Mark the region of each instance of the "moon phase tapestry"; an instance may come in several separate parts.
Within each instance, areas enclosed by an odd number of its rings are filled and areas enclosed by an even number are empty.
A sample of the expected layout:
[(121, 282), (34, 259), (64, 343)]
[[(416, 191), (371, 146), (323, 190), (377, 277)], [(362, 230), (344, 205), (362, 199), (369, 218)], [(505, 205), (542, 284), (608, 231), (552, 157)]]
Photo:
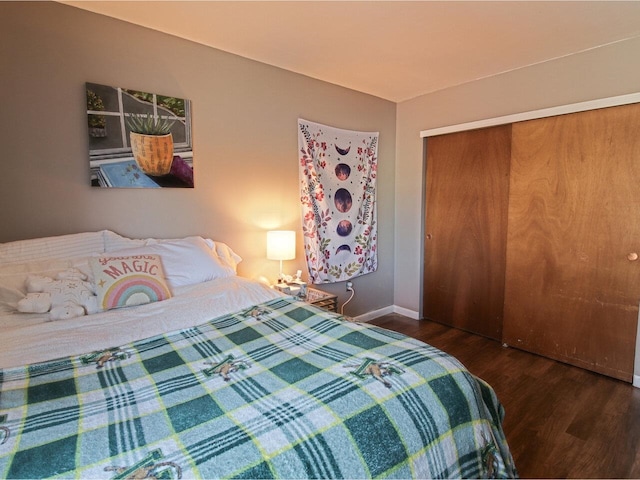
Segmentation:
[(299, 119), (298, 126), (299, 168), (305, 252), (311, 282), (315, 284), (343, 281), (377, 270), (377, 221), (376, 192), (378, 132), (359, 132), (339, 129)]

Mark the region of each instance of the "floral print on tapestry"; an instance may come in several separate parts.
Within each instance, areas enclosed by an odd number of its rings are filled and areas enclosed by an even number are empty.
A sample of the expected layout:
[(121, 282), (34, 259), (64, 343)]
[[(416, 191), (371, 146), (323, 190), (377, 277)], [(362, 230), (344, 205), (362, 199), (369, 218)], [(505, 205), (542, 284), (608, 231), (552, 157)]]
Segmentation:
[(377, 230), (376, 191), (378, 133), (344, 130), (299, 119), (298, 124), (299, 169), (305, 254), (311, 283), (316, 284), (343, 281), (377, 270)]

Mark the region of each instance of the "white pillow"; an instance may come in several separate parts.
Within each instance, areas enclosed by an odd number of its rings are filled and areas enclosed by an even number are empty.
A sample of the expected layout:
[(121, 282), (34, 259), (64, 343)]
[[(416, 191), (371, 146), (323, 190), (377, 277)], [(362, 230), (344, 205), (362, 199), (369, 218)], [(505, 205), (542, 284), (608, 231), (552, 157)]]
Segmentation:
[(224, 265), (212, 251), (203, 238), (199, 237), (187, 237), (182, 239), (172, 240), (160, 240), (155, 243), (135, 248), (129, 248), (117, 251), (108, 252), (110, 256), (160, 255), (166, 280), (171, 288), (199, 283), (217, 278), (221, 278), (234, 275), (235, 271)]
[(210, 247), (216, 254), (221, 262), (226, 266), (232, 268), (234, 272), (237, 272), (237, 266), (243, 259), (238, 255), (227, 245), (225, 243), (214, 241), (210, 239), (206, 239), (207, 243)]
[(4, 243), (0, 244), (0, 265), (14, 263), (24, 263), (48, 259), (57, 259), (88, 256), (104, 252), (104, 231), (89, 232), (31, 239)]
[(104, 253), (108, 252), (115, 251), (127, 248), (133, 248), (143, 246), (147, 244), (147, 239), (133, 239), (122, 236), (114, 232), (105, 229), (104, 234)]

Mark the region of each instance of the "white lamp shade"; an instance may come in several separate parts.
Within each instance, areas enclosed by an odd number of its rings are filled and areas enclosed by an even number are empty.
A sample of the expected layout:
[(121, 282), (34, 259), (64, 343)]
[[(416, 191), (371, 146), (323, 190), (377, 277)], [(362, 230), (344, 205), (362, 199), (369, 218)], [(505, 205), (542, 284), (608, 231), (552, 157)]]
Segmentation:
[(295, 235), (295, 231), (267, 231), (267, 258), (271, 260), (290, 260), (295, 259), (295, 252), (296, 246)]

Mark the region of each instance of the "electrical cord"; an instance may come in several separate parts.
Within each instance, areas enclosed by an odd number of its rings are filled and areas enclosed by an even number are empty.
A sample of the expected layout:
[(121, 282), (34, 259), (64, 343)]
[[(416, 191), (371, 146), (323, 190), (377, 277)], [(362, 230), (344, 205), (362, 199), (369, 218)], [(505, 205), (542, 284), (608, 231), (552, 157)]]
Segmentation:
[(340, 310), (340, 314), (343, 315), (344, 315), (344, 307), (351, 301), (355, 294), (355, 291), (353, 287), (350, 287), (351, 294), (349, 298), (343, 303)]

